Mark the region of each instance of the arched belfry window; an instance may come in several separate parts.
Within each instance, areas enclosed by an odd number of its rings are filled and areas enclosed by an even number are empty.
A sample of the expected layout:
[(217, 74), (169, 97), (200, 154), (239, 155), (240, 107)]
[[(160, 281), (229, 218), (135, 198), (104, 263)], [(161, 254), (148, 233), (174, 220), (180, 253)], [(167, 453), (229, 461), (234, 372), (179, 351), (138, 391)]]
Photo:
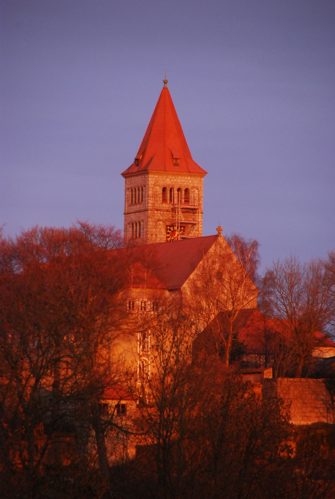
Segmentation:
[(179, 188), (177, 190), (177, 203), (178, 205), (181, 204), (182, 200), (182, 190), (183, 189)]
[(190, 202), (190, 192), (188, 188), (187, 187), (184, 191), (184, 204), (189, 204)]
[(144, 233), (144, 221), (143, 220), (136, 222), (132, 222), (130, 226), (131, 228), (131, 238), (134, 239), (139, 239), (143, 237)]
[(168, 188), (164, 187), (162, 189), (162, 203), (167, 203), (167, 189)]
[(172, 186), (169, 191), (169, 203), (173, 204), (174, 202), (174, 189)]
[(198, 188), (197, 190), (196, 188), (192, 190), (192, 202), (194, 205), (198, 205), (199, 196), (198, 195)]

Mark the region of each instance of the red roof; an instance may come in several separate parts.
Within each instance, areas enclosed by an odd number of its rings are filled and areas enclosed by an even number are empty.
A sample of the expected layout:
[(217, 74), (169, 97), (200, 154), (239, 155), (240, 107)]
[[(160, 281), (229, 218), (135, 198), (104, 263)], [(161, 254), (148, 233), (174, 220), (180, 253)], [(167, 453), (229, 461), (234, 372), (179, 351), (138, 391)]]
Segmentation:
[(185, 138), (182, 128), (169, 91), (166, 85), (164, 85), (140, 147), (134, 161), (135, 162), (121, 174), (125, 177), (138, 174), (145, 172), (163, 172), (187, 174), (194, 174), (204, 176), (207, 172), (194, 161)]
[(334, 348), (335, 346), (335, 342), (333, 338), (331, 336), (324, 333), (320, 331), (316, 331), (314, 334), (314, 337), (317, 343), (317, 346), (322, 347), (330, 347)]
[(117, 251), (127, 251), (131, 262), (130, 287), (137, 288), (162, 289), (175, 290), (180, 288), (195, 269), (204, 256), (217, 239), (217, 235), (174, 241), (170, 243), (157, 243), (142, 245), (124, 250)]
[(135, 399), (134, 395), (130, 392), (130, 390), (120, 385), (115, 385), (111, 387), (106, 387), (102, 395), (102, 399), (109, 400), (135, 400)]

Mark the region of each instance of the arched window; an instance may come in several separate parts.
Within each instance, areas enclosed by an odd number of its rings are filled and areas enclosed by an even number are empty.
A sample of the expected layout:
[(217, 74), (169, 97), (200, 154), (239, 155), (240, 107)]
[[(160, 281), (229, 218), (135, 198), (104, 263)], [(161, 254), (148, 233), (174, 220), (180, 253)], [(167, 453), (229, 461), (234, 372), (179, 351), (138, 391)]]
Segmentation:
[(182, 200), (182, 190), (183, 189), (179, 188), (177, 190), (177, 203), (178, 205), (181, 204)]
[(144, 195), (144, 189), (143, 185), (140, 189), (141, 191), (140, 198), (140, 202), (143, 203)]
[(167, 203), (167, 189), (168, 188), (164, 187), (162, 189), (162, 203)]
[(192, 203), (197, 206), (198, 204), (198, 191), (197, 189), (193, 189), (192, 192), (192, 196), (193, 198)]
[(174, 190), (172, 186), (169, 191), (169, 203), (173, 204), (174, 202)]
[(189, 204), (190, 202), (190, 192), (188, 188), (187, 187), (184, 191), (184, 204)]

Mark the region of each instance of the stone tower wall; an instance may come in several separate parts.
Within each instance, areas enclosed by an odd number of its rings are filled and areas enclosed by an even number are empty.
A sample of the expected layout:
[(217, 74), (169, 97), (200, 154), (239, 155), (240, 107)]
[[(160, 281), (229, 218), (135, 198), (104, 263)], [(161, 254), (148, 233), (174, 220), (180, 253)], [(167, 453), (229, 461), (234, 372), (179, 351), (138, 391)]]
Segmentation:
[[(141, 243), (166, 242), (166, 226), (183, 226), (184, 233), (182, 237), (198, 237), (202, 235), (203, 217), (203, 177), (199, 175), (160, 173), (155, 172), (131, 176), (126, 178), (125, 189), (124, 231), (126, 242), (136, 238)], [(162, 189), (166, 187), (167, 201), (163, 203), (162, 194)], [(170, 188), (174, 189), (174, 200), (170, 200)], [(189, 192), (189, 200), (184, 200), (186, 188)], [(181, 199), (179, 204), (177, 200), (178, 195), (177, 189), (181, 191)], [(134, 223), (137, 230), (140, 225), (140, 237), (133, 237), (139, 235), (138, 229), (134, 235)], [(135, 190), (137, 197), (134, 203), (134, 194)], [(140, 199), (137, 198), (140, 192)]]

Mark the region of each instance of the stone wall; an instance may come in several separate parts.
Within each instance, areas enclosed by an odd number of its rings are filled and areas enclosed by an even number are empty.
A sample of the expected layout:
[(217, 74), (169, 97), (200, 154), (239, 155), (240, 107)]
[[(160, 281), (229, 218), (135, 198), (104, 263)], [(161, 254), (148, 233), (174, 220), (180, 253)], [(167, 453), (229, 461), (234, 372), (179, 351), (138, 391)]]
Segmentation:
[[(202, 235), (203, 215), (203, 180), (202, 176), (198, 175), (162, 173), (144, 173), (144, 174), (127, 177), (125, 183), (124, 235), (127, 241), (133, 238), (133, 224), (137, 223), (141, 224), (141, 235), (139, 238), (141, 243), (166, 242), (166, 226), (176, 225), (177, 221), (177, 208), (183, 209), (188, 208), (190, 212), (182, 216), (189, 219), (185, 226), (188, 237), (198, 237)], [(181, 203), (178, 203), (177, 196), (177, 189), (181, 189), (182, 193), (189, 188), (189, 202), (186, 203), (182, 197)], [(134, 189), (143, 189), (143, 200), (134, 203), (132, 197), (132, 193)], [(162, 190), (165, 186), (167, 190), (167, 202), (162, 202)], [(174, 191), (174, 197), (173, 202), (170, 202), (169, 194), (171, 187)]]
[(334, 400), (332, 395), (327, 387), (327, 381), (322, 379), (292, 378), (279, 378), (275, 380), (264, 380), (264, 390), (265, 394), (270, 391), (274, 390), (283, 401), (289, 412), (291, 422), (295, 425), (308, 425), (318, 423), (326, 423), (335, 424)]

